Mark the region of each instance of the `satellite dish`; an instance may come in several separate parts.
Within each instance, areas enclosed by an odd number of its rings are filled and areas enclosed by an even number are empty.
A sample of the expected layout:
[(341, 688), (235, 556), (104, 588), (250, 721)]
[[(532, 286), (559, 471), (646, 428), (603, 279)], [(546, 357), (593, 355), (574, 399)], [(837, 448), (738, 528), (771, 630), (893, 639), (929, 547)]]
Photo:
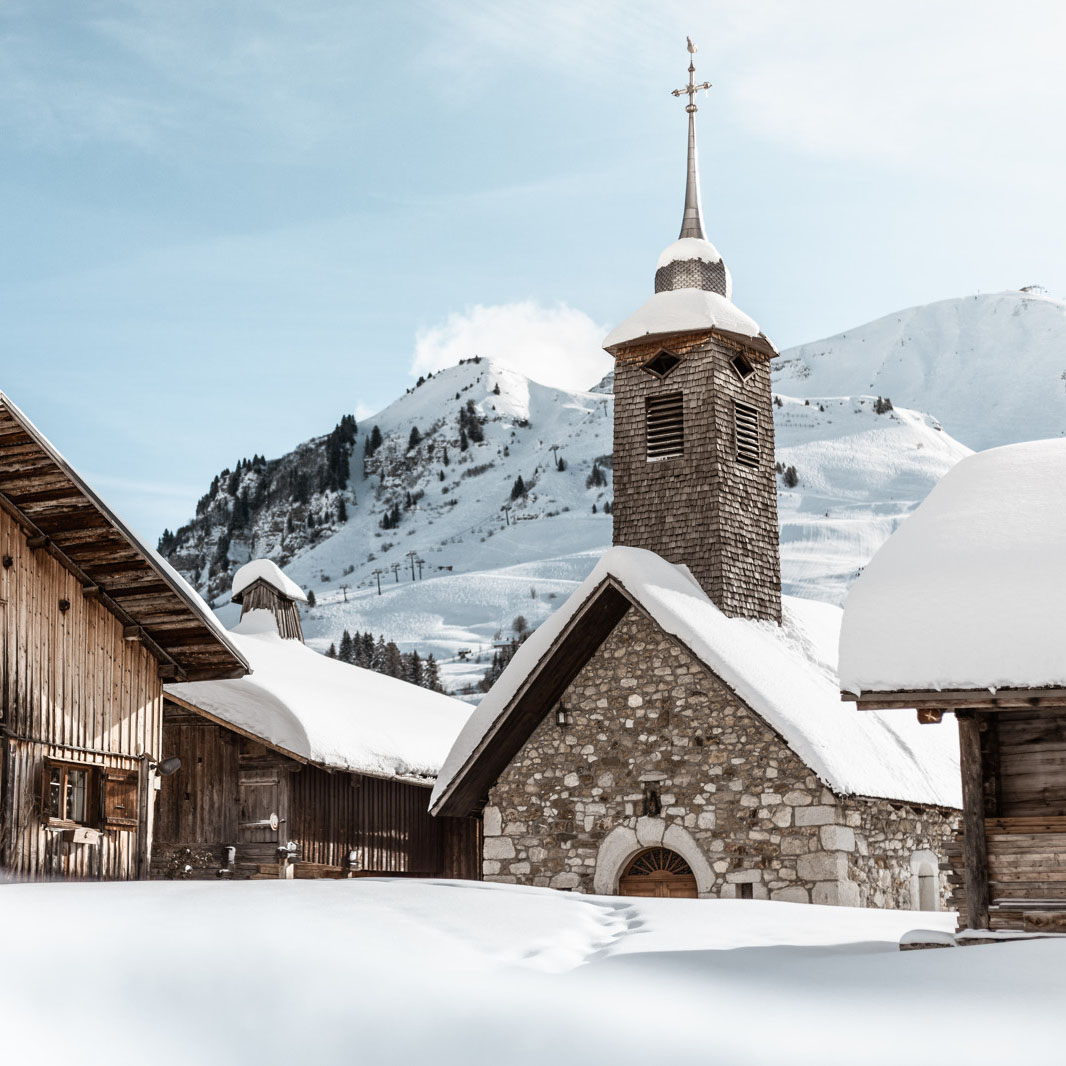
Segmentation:
[(181, 759), (175, 755), (160, 762), (156, 768), (158, 774), (162, 777), (170, 776), (181, 768)]

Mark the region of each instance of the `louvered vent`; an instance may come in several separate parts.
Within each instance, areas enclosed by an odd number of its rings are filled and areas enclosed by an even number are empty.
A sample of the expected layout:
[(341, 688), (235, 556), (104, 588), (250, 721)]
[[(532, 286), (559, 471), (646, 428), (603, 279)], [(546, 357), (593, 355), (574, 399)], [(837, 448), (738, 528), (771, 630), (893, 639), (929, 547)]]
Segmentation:
[(752, 466), (758, 466), (760, 457), (758, 416), (756, 407), (738, 401), (734, 403), (736, 451), (737, 461)]
[(684, 450), (683, 400), (681, 392), (661, 396), (649, 397), (646, 401), (647, 461), (656, 461), (682, 456)]

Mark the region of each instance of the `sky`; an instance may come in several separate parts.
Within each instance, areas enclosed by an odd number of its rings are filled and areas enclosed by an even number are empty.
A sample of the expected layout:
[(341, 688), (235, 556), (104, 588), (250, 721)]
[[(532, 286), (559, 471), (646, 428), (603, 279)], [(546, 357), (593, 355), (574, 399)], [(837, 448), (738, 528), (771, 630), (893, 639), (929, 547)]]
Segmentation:
[(251, 454), (279, 455), (352, 412), (366, 418), (426, 372), (474, 354), (502, 358), (545, 383), (587, 388), (611, 366), (598, 341), (651, 294), (656, 258), (681, 226), (686, 136), (684, 105), (669, 93), (687, 82), (686, 33), (698, 44), (697, 79), (713, 82), (697, 116), (706, 229), (733, 272), (735, 300), (781, 348), (827, 336), (909, 305), (1038, 283), (1058, 297), (1066, 293), (1066, 140), (1061, 134), (1066, 98), (1061, 53), (1066, 6), (1050, 0), (1019, 0), (1008, 6), (973, 0), (673, 2), (413, 0), (400, 4), (275, 0), (0, 0), (0, 386), (132, 525), (149, 540), (187, 520), (214, 473)]

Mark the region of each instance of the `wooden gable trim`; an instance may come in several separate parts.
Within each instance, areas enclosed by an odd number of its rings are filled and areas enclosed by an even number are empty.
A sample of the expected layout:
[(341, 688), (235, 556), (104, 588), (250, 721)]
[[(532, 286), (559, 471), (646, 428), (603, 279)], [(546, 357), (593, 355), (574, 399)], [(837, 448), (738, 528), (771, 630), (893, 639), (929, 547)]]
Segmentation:
[(161, 566), (158, 561), (10, 400), (0, 391), (0, 505), (24, 531), (30, 548), (47, 551), (126, 626), (153, 627), (149, 614), (162, 608), (185, 613), (198, 640), (176, 644), (165, 631), (144, 634), (143, 643), (167, 671), (195, 680), (244, 676), (250, 666), (235, 646), (211, 625), (196, 597)]
[(1006, 710), (1061, 708), (1066, 706), (1066, 688), (1003, 688), (992, 691), (985, 689), (959, 690), (901, 690), (855, 693), (843, 691), (840, 696), (843, 701), (855, 703), (858, 710), (908, 709), (952, 711), (957, 709)]
[(609, 574), (593, 589), (522, 684), (431, 810), (431, 814), (457, 817), (473, 815), (487, 790), (509, 764), (543, 719), (636, 601), (619, 581)]

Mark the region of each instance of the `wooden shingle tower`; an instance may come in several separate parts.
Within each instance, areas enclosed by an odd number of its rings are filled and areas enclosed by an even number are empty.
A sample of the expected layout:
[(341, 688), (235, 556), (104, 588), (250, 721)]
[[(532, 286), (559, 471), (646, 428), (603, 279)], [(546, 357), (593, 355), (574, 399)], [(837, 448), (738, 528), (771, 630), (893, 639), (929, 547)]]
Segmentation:
[(680, 237), (661, 254), (655, 276), (655, 296), (607, 337), (603, 346), (615, 358), (614, 499), (614, 544), (650, 549), (672, 562), (686, 564), (712, 600), (727, 615), (781, 622), (780, 575), (770, 364), (777, 352), (755, 323), (731, 302), (731, 277), (720, 254), (704, 236), (694, 124), (695, 93), (710, 84), (694, 84), (694, 64), (690, 58), (688, 86), (673, 93), (688, 96), (688, 158), (684, 214)]

